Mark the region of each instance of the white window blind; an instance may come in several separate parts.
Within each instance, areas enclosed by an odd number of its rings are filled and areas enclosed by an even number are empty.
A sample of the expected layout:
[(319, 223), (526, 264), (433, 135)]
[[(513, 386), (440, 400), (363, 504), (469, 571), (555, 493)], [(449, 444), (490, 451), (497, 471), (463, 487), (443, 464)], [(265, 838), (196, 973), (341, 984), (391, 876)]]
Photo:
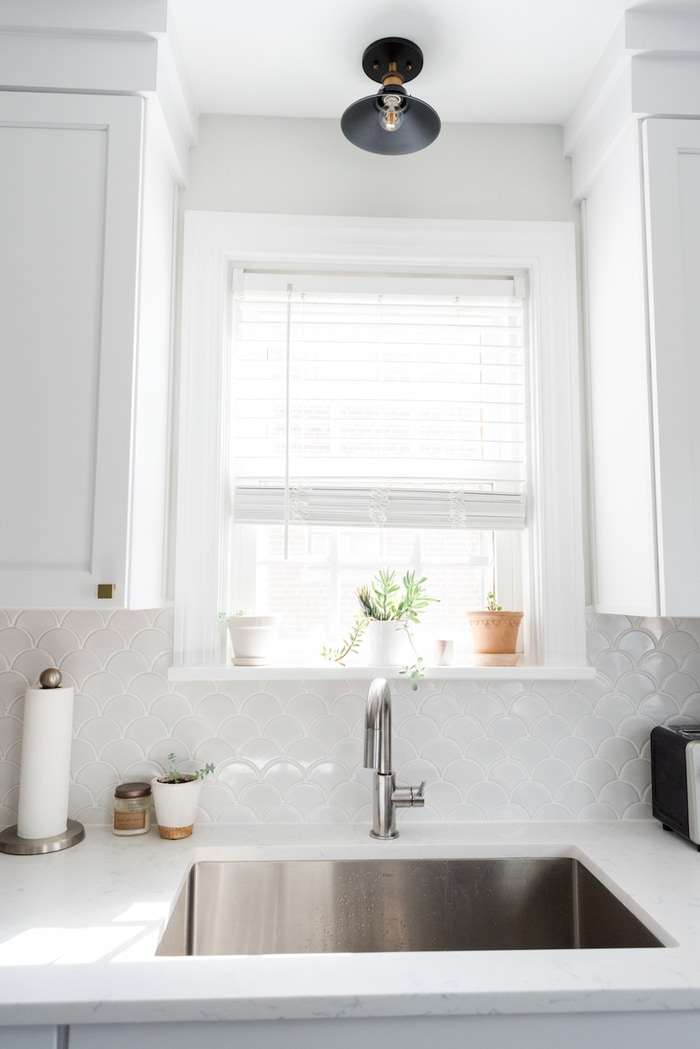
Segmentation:
[(232, 438), (232, 508), (234, 521), (242, 524), (279, 522), (428, 528), (517, 529), (525, 525), (525, 469), (523, 304), (513, 277), (478, 278), (284, 273), (236, 269), (233, 281)]

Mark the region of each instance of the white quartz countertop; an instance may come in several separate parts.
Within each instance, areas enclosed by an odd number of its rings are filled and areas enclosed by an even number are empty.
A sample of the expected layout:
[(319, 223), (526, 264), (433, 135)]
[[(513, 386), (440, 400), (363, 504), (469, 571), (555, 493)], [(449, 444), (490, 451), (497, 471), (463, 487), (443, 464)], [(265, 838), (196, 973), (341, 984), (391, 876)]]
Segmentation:
[[(657, 822), (479, 824), (433, 824), (402, 819), (399, 840), (383, 842), (370, 839), (366, 826), (197, 826), (192, 837), (179, 842), (160, 840), (155, 829), (142, 837), (118, 838), (107, 828), (86, 828), (86, 839), (74, 848), (47, 856), (0, 856), (0, 1024), (199, 1020), (243, 1020), (314, 1017), (426, 1015), (700, 1009), (700, 855), (692, 844), (665, 832)], [(191, 863), (205, 859), (279, 859), (356, 858), (382, 855), (413, 858), (566, 855), (581, 859), (667, 946), (660, 948), (287, 956), (160, 958), (153, 953)]]

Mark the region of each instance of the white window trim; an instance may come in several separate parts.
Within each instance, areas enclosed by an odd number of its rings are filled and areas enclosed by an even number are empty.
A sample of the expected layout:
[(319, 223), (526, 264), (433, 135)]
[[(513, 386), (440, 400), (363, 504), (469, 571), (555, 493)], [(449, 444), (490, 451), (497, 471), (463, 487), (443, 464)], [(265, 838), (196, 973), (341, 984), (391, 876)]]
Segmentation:
[[(393, 273), (414, 269), (469, 273), (518, 269), (526, 273), (529, 285), (528, 423), (532, 448), (528, 466), (528, 521), (524, 559), (530, 607), (524, 608), (531, 665), (512, 668), (479, 668), (462, 676), (571, 679), (592, 675), (585, 656), (585, 617), (582, 525), (575, 246), (573, 223), (424, 220), (191, 212), (185, 214), (178, 449), (177, 527), (175, 553), (175, 662), (170, 677), (222, 677), (225, 666), (224, 634), (218, 621), (226, 570), (224, 410), (226, 403), (230, 265), (239, 260), (279, 265), (387, 266)], [(443, 668), (432, 676), (459, 676), (459, 668)], [(337, 667), (324, 672), (337, 677)], [(265, 669), (264, 677), (280, 676)]]

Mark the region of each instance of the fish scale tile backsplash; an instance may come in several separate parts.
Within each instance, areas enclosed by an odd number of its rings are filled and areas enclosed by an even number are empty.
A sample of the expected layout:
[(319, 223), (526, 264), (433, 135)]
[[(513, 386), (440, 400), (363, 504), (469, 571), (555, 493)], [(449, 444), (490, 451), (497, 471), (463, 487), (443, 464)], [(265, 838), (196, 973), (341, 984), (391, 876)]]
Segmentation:
[[(167, 610), (146, 612), (40, 611), (0, 612), (0, 827), (16, 823), (24, 689), (48, 666), (57, 665), (75, 692), (70, 815), (86, 824), (110, 823), (115, 783), (158, 774), (172, 750), (186, 762), (215, 762), (217, 775), (204, 786), (200, 819), (215, 822), (338, 822), (371, 820), (371, 773), (362, 768), (362, 730), (367, 683), (349, 680), (242, 683), (179, 683), (166, 680), (172, 649), (172, 613)], [(577, 682), (420, 682), (415, 693), (404, 681), (393, 682), (394, 766), (400, 783), (427, 781), (425, 808), (411, 813), (411, 820), (545, 820), (649, 818), (650, 814), (649, 732), (655, 724), (700, 720), (700, 620), (642, 619), (591, 615), (588, 625), (589, 658), (598, 671), (594, 680)]]

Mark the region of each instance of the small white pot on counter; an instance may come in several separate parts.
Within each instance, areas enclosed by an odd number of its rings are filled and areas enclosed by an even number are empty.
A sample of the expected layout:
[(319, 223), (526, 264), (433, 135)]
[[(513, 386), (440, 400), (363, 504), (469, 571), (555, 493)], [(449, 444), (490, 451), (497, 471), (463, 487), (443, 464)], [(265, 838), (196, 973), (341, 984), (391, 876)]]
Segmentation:
[(156, 777), (151, 780), (151, 785), (156, 819), (160, 836), (167, 839), (180, 839), (192, 834), (201, 792), (202, 779), (194, 777), (177, 782), (167, 782)]
[(226, 622), (233, 649), (233, 664), (241, 666), (249, 666), (268, 665), (271, 661), (278, 620), (274, 615), (236, 615), (228, 617)]

